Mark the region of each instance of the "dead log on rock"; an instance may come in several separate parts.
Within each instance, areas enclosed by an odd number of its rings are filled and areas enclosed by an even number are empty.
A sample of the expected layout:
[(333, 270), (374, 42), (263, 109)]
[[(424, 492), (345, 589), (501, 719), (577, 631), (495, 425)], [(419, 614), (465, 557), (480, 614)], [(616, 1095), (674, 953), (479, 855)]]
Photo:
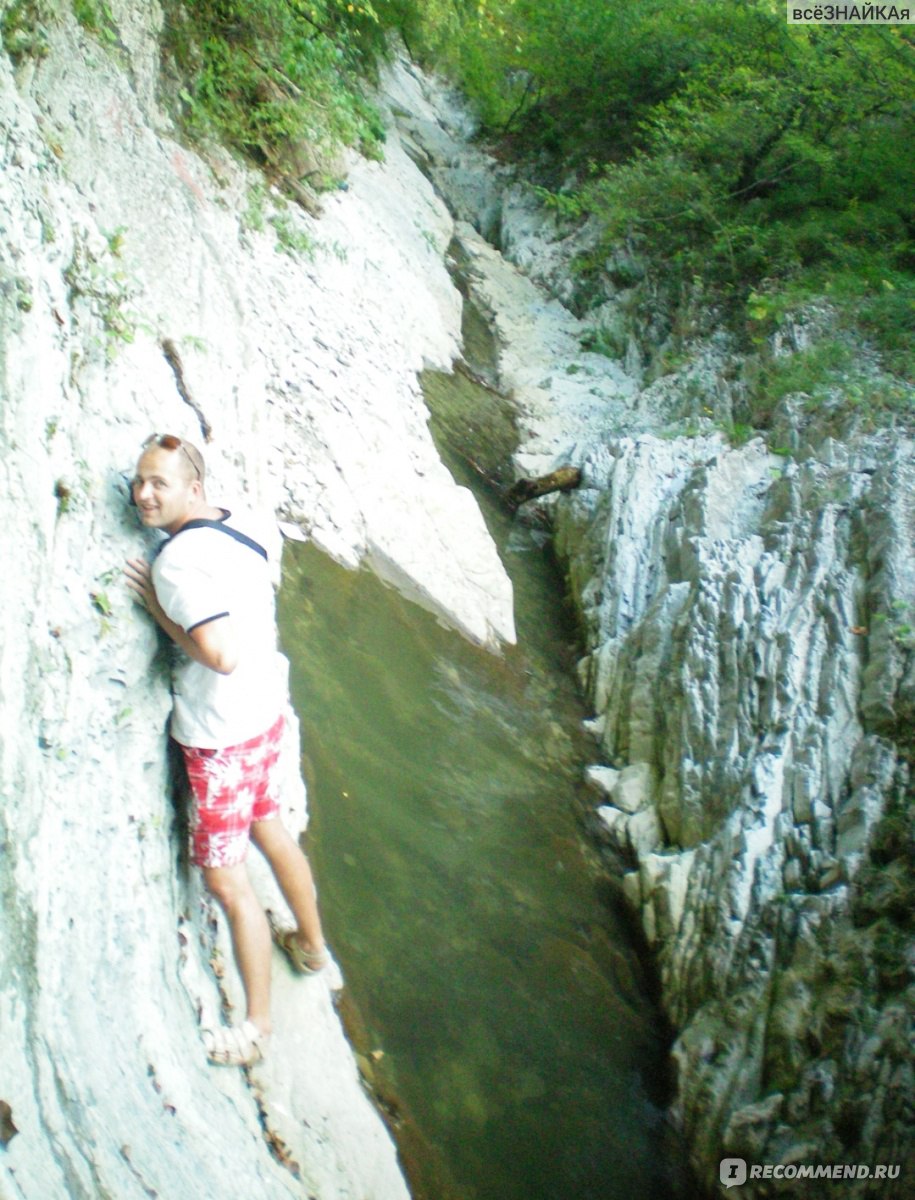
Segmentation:
[(563, 466), (548, 474), (534, 479), (520, 479), (507, 491), (506, 498), (509, 507), (514, 510), (527, 501), (558, 491), (567, 492), (575, 489), (581, 484), (581, 470), (577, 467)]

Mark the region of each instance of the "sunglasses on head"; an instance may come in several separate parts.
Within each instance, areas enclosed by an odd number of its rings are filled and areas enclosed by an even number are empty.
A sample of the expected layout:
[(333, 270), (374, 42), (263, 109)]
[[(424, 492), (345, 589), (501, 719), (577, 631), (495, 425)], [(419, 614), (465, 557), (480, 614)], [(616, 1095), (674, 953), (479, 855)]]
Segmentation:
[(182, 440), (174, 435), (153, 433), (141, 444), (144, 450), (153, 444), (170, 451), (182, 449), (194, 470), (198, 480), (202, 479), (200, 471), (191, 455)]

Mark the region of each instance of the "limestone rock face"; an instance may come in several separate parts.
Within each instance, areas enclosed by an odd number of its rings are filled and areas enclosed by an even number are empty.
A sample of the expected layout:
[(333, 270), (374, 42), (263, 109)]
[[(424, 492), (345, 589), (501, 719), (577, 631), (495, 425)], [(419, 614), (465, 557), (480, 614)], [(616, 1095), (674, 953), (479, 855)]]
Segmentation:
[[(28, 1198), (309, 1196), (389, 1200), (407, 1195), (392, 1144), (364, 1094), (324, 983), (298, 980), (275, 963), (275, 1048), (267, 1065), (246, 1076), (206, 1066), (197, 1026), (221, 1020), (221, 1003), (239, 1003), (238, 986), (220, 927), (184, 861), (184, 834), (167, 755), (168, 670), (156, 631), (130, 600), (121, 578), (123, 560), (152, 549), (125, 502), (140, 443), (152, 431), (169, 431), (206, 446), (211, 501), (270, 507), (350, 566), (367, 561), (480, 643), (513, 638), (510, 586), (470, 494), (456, 487), (434, 452), (415, 375), (426, 364), (447, 369), (459, 343), (461, 301), (442, 264), (452, 219), (391, 133), (385, 163), (350, 162), (349, 188), (328, 198), (321, 222), (256, 189), (261, 182), (215, 150), (206, 158), (183, 146), (157, 103), (157, 6), (111, 0), (120, 47), (103, 47), (76, 24), (66, 5), (47, 27), (48, 55), (14, 65), (0, 53), (0, 427), (3, 633), (0, 642), (0, 1193)], [(290, 726), (288, 820), (297, 829), (305, 819), (294, 724)], [(271, 213), (302, 236), (284, 248)], [(222, 993), (208, 963), (224, 963)], [(250, 216), (254, 196), (266, 209), (263, 222)]]
[[(490, 312), (499, 338), (499, 382), (519, 408), (518, 471), (538, 475), (569, 463), (583, 471), (580, 489), (546, 501), (579, 610), (587, 649), (580, 671), (596, 712), (588, 726), (600, 739), (604, 760), (589, 769), (600, 835), (631, 867), (622, 884), (656, 956), (664, 1005), (677, 1031), (678, 1109), (700, 1178), (717, 1188), (719, 1159), (734, 1155), (759, 1164), (905, 1163), (912, 1150), (915, 1094), (911, 1033), (915, 1004), (915, 941), (912, 934), (911, 766), (915, 720), (915, 446), (893, 433), (837, 437), (783, 408), (774, 445), (791, 448), (791, 456), (771, 454), (760, 438), (737, 448), (711, 429), (695, 437), (661, 437), (652, 432), (680, 409), (684, 385), (726, 409), (726, 337), (715, 335), (696, 349), (689, 369), (643, 388), (624, 325), (614, 361), (580, 351), (584, 325), (574, 314), (574, 288), (561, 280), (588, 230), (564, 237), (550, 216), (537, 215), (530, 188), (498, 171), (486, 187), (469, 188), (471, 154), (482, 176), (491, 166), (482, 150), (461, 145), (462, 116), (446, 93), (415, 84), (437, 106), (431, 118), (416, 99), (404, 120), (416, 157), (443, 190), (459, 221), (467, 287), (482, 311)], [(799, 1195), (794, 1175), (744, 1186), (740, 1195)], [(844, 1183), (849, 1195), (900, 1195), (862, 1179)], [(486, 241), (497, 224), (500, 253)]]
[(911, 1090), (911, 1048), (902, 1032), (911, 1017), (912, 941), (875, 869), (872, 854), (911, 794), (912, 649), (893, 622), (894, 605), (915, 595), (913, 444), (889, 437), (860, 445), (840, 462), (774, 460), (759, 442), (734, 450), (716, 437), (665, 442), (647, 436), (597, 449), (585, 463), (590, 485), (556, 506), (560, 548), (569, 557), (592, 650), (581, 669), (602, 715), (604, 752), (615, 765), (649, 763), (658, 782), (654, 800), (662, 837), (647, 849), (629, 838), (636, 870), (628, 893), (639, 905), (647, 937), (657, 952), (666, 1006), (676, 1027), (681, 1108), (698, 1161), (708, 1171), (725, 1154), (753, 1161), (902, 1161), (912, 1128), (899, 1103)]

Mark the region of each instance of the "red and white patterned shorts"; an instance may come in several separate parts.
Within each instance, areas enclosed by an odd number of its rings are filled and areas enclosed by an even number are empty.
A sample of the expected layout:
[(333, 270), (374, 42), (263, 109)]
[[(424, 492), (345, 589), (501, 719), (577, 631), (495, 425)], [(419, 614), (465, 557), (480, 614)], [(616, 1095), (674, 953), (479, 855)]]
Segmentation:
[(181, 746), (184, 757), (192, 795), (191, 833), (191, 861), (198, 867), (221, 867), (235, 865), (246, 858), (251, 824), (276, 817), (279, 813), (280, 786), (278, 764), (284, 721), (282, 714), (266, 732), (237, 745), (218, 749), (205, 749)]

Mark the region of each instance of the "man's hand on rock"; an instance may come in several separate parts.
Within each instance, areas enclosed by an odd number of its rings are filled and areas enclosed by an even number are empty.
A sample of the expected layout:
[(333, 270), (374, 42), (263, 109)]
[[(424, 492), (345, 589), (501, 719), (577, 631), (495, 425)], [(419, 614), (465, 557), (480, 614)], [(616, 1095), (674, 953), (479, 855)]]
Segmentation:
[(133, 593), (136, 600), (140, 603), (155, 617), (160, 610), (151, 576), (149, 563), (143, 559), (128, 559), (124, 568), (127, 586)]

